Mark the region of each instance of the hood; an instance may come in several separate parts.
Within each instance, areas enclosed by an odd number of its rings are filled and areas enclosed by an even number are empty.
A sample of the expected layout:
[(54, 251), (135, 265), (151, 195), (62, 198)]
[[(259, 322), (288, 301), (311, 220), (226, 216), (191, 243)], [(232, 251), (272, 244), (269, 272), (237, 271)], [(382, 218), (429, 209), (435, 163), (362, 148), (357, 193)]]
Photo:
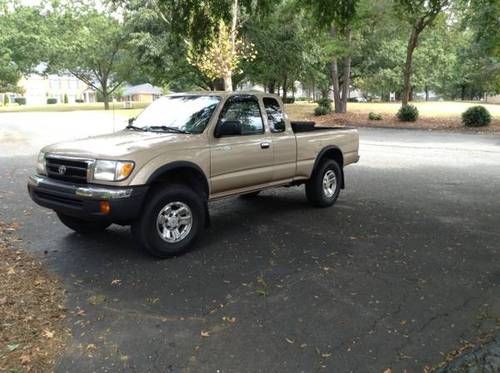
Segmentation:
[(58, 153), (70, 156), (90, 158), (113, 159), (125, 159), (122, 157), (135, 153), (145, 151), (151, 151), (160, 147), (162, 151), (180, 147), (187, 149), (201, 146), (201, 140), (205, 137), (202, 135), (191, 135), (171, 133), (155, 132), (147, 132), (128, 130), (123, 130), (114, 133), (89, 137), (88, 138), (58, 143), (44, 147), (42, 151), (50, 153)]

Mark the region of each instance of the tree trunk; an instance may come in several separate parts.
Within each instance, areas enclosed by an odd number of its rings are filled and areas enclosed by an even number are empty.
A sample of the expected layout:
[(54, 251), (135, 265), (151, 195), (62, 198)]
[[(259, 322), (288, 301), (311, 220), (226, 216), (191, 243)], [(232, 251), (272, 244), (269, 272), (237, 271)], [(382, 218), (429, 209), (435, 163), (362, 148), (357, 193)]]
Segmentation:
[(408, 42), (406, 60), (403, 73), (403, 79), (404, 83), (403, 88), (402, 102), (402, 106), (407, 106), (410, 99), (411, 83), (412, 63), (413, 53), (417, 45), (418, 40), (419, 32), (416, 26), (414, 26), (411, 33), (410, 38)]
[(106, 86), (103, 86), (101, 92), (103, 97), (104, 107), (105, 110), (109, 110), (109, 95)]
[[(231, 36), (231, 54), (234, 55), (236, 48), (236, 35), (237, 31), (238, 13), (238, 0), (233, 0), (232, 12), (231, 33), (230, 38)], [(230, 68), (223, 77), (224, 81), (224, 91), (233, 91), (232, 78), (232, 70)]]
[[(345, 113), (347, 109), (347, 101), (349, 97), (350, 89), (350, 83), (351, 63), (352, 59), (350, 53), (344, 57), (344, 64), (343, 75), (342, 82), (343, 80), (342, 91), (342, 113)], [(349, 27), (346, 32), (346, 38), (349, 49), (351, 45), (351, 31)]]
[(269, 82), (267, 87), (268, 91), (270, 94), (274, 94), (275, 92), (275, 81), (270, 81), (272, 82)]
[(283, 86), (282, 99), (283, 103), (285, 103), (287, 98), (287, 82), (288, 78), (286, 74), (285, 74), (283, 82)]
[[(335, 108), (335, 112), (339, 113), (343, 112), (341, 96), (340, 95), (339, 78), (337, 58), (334, 57), (331, 64), (331, 77), (333, 85), (334, 102)], [(332, 39), (336, 39), (337, 35), (335, 26), (332, 26), (330, 32)]]
[(425, 87), (425, 100), (426, 102), (429, 101), (429, 89), (427, 85)]

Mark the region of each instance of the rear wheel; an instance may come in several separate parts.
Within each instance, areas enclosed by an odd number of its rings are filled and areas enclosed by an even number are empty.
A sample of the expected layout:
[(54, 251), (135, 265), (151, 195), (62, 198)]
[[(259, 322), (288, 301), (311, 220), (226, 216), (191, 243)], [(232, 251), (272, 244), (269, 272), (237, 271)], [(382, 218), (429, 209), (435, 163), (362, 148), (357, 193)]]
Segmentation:
[(179, 185), (171, 185), (169, 186), (159, 187), (152, 191), (152, 197), (143, 210), (141, 218), (132, 225), (132, 232), (139, 244), (148, 252), (157, 257), (164, 258), (181, 254), (188, 250), (198, 236), (205, 223), (205, 213), (203, 200), (197, 193), (185, 186)]
[(107, 222), (94, 221), (86, 220), (78, 218), (64, 214), (58, 212), (57, 215), (60, 220), (64, 225), (73, 230), (79, 233), (86, 234), (101, 232), (103, 231), (111, 225), (111, 223)]
[(339, 165), (333, 160), (326, 160), (318, 166), (316, 170), (313, 171), (313, 174), (306, 184), (306, 194), (307, 198), (312, 205), (319, 207), (329, 207), (335, 203), (339, 195), (342, 183), (342, 173)]

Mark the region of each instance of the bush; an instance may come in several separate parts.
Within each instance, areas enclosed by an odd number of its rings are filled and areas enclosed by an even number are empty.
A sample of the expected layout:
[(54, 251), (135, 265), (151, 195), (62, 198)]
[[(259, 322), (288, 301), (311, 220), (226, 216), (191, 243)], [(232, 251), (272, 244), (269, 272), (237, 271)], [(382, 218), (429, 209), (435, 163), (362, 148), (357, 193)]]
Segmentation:
[(325, 115), (331, 113), (332, 110), (327, 107), (323, 106), (319, 106), (315, 108), (314, 113), (315, 116), (320, 116)]
[(66, 94), (64, 94), (64, 103), (67, 104), (68, 104), (68, 95)]
[(370, 112), (368, 116), (368, 119), (371, 120), (382, 120), (382, 115), (378, 113), (372, 112)]
[(17, 103), (19, 105), (26, 105), (26, 98), (24, 97), (16, 97), (15, 99), (15, 103)]
[(477, 127), (486, 126), (490, 124), (491, 120), (491, 116), (487, 109), (482, 106), (473, 106), (466, 110), (462, 115), (462, 122), (465, 126), (470, 127)]
[(401, 121), (408, 122), (413, 122), (417, 120), (419, 115), (418, 110), (415, 106), (411, 105), (405, 105), (407, 106), (402, 106), (399, 110), (397, 114), (397, 118)]
[(57, 99), (55, 98), (48, 98), (47, 100), (47, 104), (57, 104)]
[(75, 99), (75, 103), (84, 103), (84, 100), (82, 99)]
[(288, 104), (293, 104), (295, 102), (295, 98), (293, 97), (286, 97), (284, 101), (283, 99), (283, 103)]
[(9, 104), (9, 98), (7, 94), (4, 94), (4, 104), (5, 106)]

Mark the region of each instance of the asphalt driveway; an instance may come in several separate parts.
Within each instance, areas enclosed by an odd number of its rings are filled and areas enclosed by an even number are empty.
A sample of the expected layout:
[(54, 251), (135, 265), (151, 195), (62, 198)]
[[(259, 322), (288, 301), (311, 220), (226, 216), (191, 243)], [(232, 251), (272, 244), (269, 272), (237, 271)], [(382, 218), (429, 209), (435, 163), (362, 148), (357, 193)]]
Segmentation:
[(114, 226), (102, 235), (90, 238), (77, 235), (60, 224), (54, 214), (31, 203), (26, 191), (26, 179), (33, 170), (36, 141), (12, 124), (9, 133), (20, 133), (15, 147), (12, 140), (0, 142), (0, 220), (18, 221), (25, 248), (39, 256), (62, 278), (68, 290), (70, 316), (68, 322), (74, 338), (58, 365), (58, 371), (197, 372), (378, 372), (385, 370), (418, 372), (443, 360), (443, 354), (461, 347), (464, 342), (499, 327), (500, 303), (500, 137), (401, 130), (361, 130), (361, 162), (345, 169), (347, 188), (332, 209), (313, 209), (306, 203), (303, 188), (280, 189), (263, 193), (253, 200), (229, 199), (211, 204), (212, 225), (193, 251), (179, 258), (160, 261), (143, 254), (131, 240), (128, 229)]

